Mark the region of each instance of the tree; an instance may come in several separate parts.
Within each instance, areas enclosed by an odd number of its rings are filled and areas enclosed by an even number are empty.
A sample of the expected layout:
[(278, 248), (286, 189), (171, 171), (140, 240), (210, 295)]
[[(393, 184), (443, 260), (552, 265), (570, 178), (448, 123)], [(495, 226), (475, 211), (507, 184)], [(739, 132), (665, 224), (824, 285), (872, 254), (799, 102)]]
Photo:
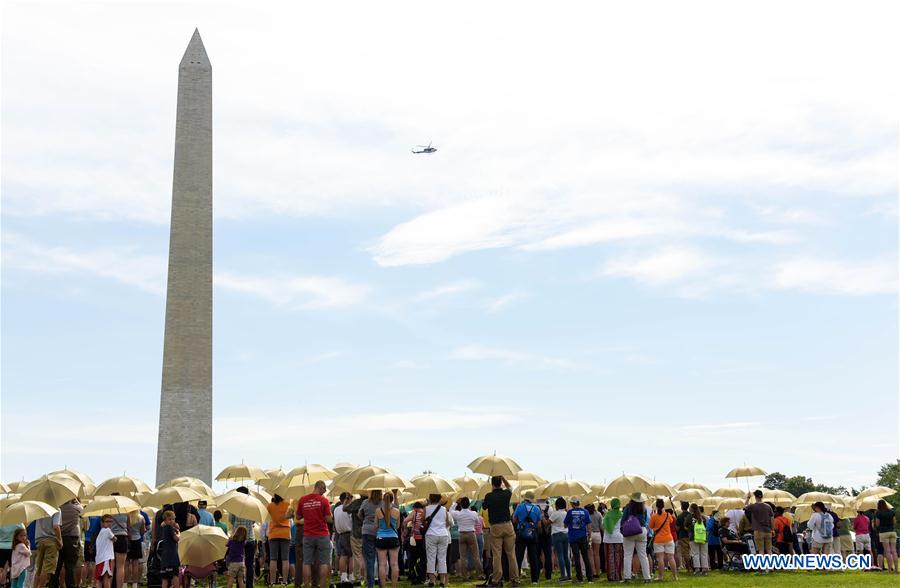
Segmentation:
[(888, 487), (898, 491), (898, 493), (891, 496), (885, 497), (885, 500), (891, 504), (895, 508), (900, 506), (900, 458), (892, 463), (886, 463), (879, 469), (876, 484)]
[(843, 494), (847, 493), (846, 488), (842, 486), (834, 487), (814, 482), (811, 478), (800, 475), (788, 476), (779, 472), (774, 472), (771, 474), (767, 475), (763, 484), (765, 488), (784, 490), (796, 496), (815, 491), (831, 494)]

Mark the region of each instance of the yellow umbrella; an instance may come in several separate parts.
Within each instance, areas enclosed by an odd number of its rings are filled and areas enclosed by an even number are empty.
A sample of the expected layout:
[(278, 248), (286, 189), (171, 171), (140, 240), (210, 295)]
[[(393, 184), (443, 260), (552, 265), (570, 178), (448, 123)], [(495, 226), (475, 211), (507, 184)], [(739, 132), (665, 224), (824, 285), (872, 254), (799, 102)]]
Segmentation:
[(36, 501), (46, 503), (56, 507), (76, 499), (81, 488), (81, 483), (71, 477), (58, 474), (45, 475), (30, 483), (21, 490), (22, 501)]
[(155, 515), (160, 509), (155, 507), (147, 506), (141, 508), (141, 510), (147, 514), (151, 520), (151, 521), (154, 519)]
[(238, 481), (250, 480), (257, 482), (268, 479), (268, 476), (261, 468), (247, 464), (242, 463), (231, 465), (225, 468), (216, 476), (215, 480), (220, 481), (227, 481), (231, 480)]
[(487, 455), (479, 457), (472, 461), (467, 467), (474, 473), (478, 473), (493, 476), (499, 475), (504, 476), (509, 479), (516, 479), (518, 473), (523, 469), (512, 458), (505, 456), (496, 454), (496, 452), (492, 455)]
[(331, 492), (349, 491), (354, 492), (359, 484), (368, 478), (377, 474), (389, 473), (388, 469), (374, 465), (367, 465), (346, 472), (338, 476), (332, 480), (331, 488)]
[(708, 513), (720, 510), (720, 504), (726, 499), (719, 497), (709, 496), (699, 500), (698, 505), (703, 507), (705, 512)]
[(96, 495), (84, 509), (82, 516), (87, 516), (91, 515), (95, 516), (123, 514), (140, 510), (141, 506), (131, 498), (119, 495), (104, 496)]
[(426, 497), (432, 494), (459, 494), (463, 489), (455, 482), (444, 478), (435, 474), (426, 474), (428, 475), (419, 476), (410, 481), (413, 485), (413, 492), (418, 494), (419, 496)]
[(0, 493), (11, 493), (12, 491), (8, 485), (4, 483), (0, 482)]
[(29, 483), (24, 480), (12, 481), (6, 484), (10, 492), (21, 493), (21, 490)]
[(808, 504), (798, 506), (795, 510), (793, 518), (795, 522), (800, 523), (808, 521), (813, 513), (812, 506)]
[(718, 505), (718, 509), (721, 511), (737, 509), (743, 509), (745, 506), (745, 500), (743, 499), (731, 497), (732, 498), (724, 498)]
[(652, 496), (668, 498), (675, 494), (676, 490), (669, 485), (663, 482), (655, 480), (652, 480), (649, 492)]
[(673, 488), (677, 490), (696, 489), (701, 490), (707, 493), (707, 496), (711, 495), (712, 491), (707, 487), (705, 485), (693, 482), (679, 482), (681, 483), (674, 484)]
[(412, 483), (394, 474), (388, 473), (376, 474), (362, 481), (356, 490), (374, 490), (378, 489), (389, 490), (402, 490), (415, 488)]
[(591, 495), (591, 489), (589, 485), (579, 480), (559, 480), (548, 484), (541, 491), (541, 497), (563, 496), (567, 499), (572, 496), (582, 497), (586, 495)]
[(249, 489), (250, 495), (255, 497), (265, 504), (272, 501), (273, 496), (264, 490), (257, 490)]
[(295, 477), (301, 477), (305, 483), (310, 484), (319, 481), (327, 481), (332, 480), (338, 476), (337, 471), (319, 464), (305, 464), (305, 465), (294, 468), (285, 475), (285, 479), (291, 479)]
[(477, 492), (482, 482), (481, 480), (466, 475), (452, 479), (460, 488), (461, 492), (468, 493), (472, 493)]
[(547, 483), (548, 481), (540, 476), (532, 472), (521, 470), (516, 475), (516, 479), (521, 482), (526, 482), (528, 481), (535, 482), (534, 487)]
[(40, 501), (21, 501), (10, 505), (0, 512), (0, 526), (18, 524), (27, 525), (36, 520), (53, 516), (59, 509)]
[(765, 476), (768, 474), (763, 470), (756, 466), (748, 466), (744, 466), (736, 467), (728, 472), (725, 476), (727, 478), (736, 478), (760, 476)]
[(834, 496), (823, 492), (814, 491), (805, 493), (800, 496), (794, 501), (793, 506), (797, 506), (806, 504), (810, 505), (818, 501), (828, 504), (832, 504), (835, 500)]
[(605, 489), (605, 494), (609, 496), (630, 495), (636, 492), (651, 494), (651, 490), (654, 486), (652, 482), (641, 475), (623, 474), (610, 482)]
[(187, 476), (183, 476), (171, 480), (157, 487), (161, 490), (172, 487), (190, 488), (202, 496), (207, 497), (207, 499), (214, 497), (216, 493), (208, 484), (197, 478)]
[(896, 494), (898, 492), (891, 488), (884, 486), (874, 486), (861, 491), (856, 497), (858, 499), (870, 497), (875, 497), (882, 498)]
[(75, 479), (82, 485), (82, 492), (78, 499), (90, 498), (95, 492), (96, 486), (91, 477), (84, 473), (79, 471), (64, 468), (64, 469), (53, 472), (49, 475), (56, 474), (66, 475)]
[(857, 511), (863, 511), (874, 510), (877, 508), (877, 504), (880, 498), (876, 496), (868, 496), (857, 500), (855, 507)]
[(267, 479), (261, 480), (257, 483), (269, 492), (274, 492), (276, 487), (283, 482), (287, 474), (283, 469), (279, 468), (273, 469), (265, 469), (264, 471), (268, 477)]
[(123, 475), (105, 480), (99, 484), (96, 488), (95, 494), (104, 496), (117, 494), (121, 495), (130, 496), (145, 492), (152, 492), (152, 489), (146, 483), (139, 479)]
[(763, 500), (773, 504), (776, 506), (788, 507), (792, 505), (796, 499), (794, 495), (786, 491), (777, 489), (759, 488), (763, 493)]
[(256, 497), (244, 494), (234, 490), (216, 497), (216, 501), (219, 508), (225, 510), (238, 517), (255, 521), (260, 523), (265, 522), (268, 518), (268, 512), (265, 504)]
[(709, 493), (705, 492), (702, 490), (694, 488), (690, 488), (686, 489), (680, 490), (672, 497), (672, 501), (682, 502), (680, 501), (691, 502), (697, 502), (705, 498), (709, 497)]
[(723, 487), (716, 490), (711, 495), (725, 498), (745, 498), (748, 493), (740, 488), (734, 487)]
[(592, 484), (590, 487), (593, 494), (599, 497), (605, 495), (606, 489), (606, 485), (602, 483), (598, 483), (596, 484)]
[(168, 504), (173, 504), (184, 502), (189, 502), (204, 499), (202, 495), (195, 490), (189, 487), (172, 486), (172, 487), (164, 488), (145, 497), (141, 503), (144, 506), (162, 507)]
[[(485, 480), (479, 488), (476, 495), (477, 499), (484, 499), (487, 495), (487, 494), (493, 490), (490, 480)], [(509, 480), (513, 493), (519, 485), (518, 481), (514, 480)], [(535, 488), (535, 492), (537, 492), (539, 488)]]
[(292, 500), (298, 499), (312, 492), (314, 485), (310, 483), (305, 483), (300, 475), (295, 477), (283, 479), (281, 483), (272, 489), (272, 493), (280, 496), (285, 499)]
[(216, 526), (198, 525), (181, 533), (178, 545), (178, 554), (181, 565), (204, 567), (220, 560), (224, 559), (227, 545), (228, 537), (223, 530)]
[(0, 499), (0, 510), (4, 509), (10, 505), (19, 502), (21, 498), (21, 495), (16, 493), (10, 493)]
[(339, 474), (339, 475), (358, 468), (358, 465), (347, 462), (341, 462), (334, 465), (331, 469)]

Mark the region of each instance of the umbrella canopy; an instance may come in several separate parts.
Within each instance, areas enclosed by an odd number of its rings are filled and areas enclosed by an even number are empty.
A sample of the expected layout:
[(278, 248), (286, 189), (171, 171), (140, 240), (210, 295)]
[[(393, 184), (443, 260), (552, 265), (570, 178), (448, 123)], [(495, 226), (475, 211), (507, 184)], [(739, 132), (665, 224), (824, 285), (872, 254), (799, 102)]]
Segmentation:
[(707, 487), (705, 485), (693, 482), (679, 482), (681, 483), (674, 484), (673, 488), (677, 490), (693, 489), (697, 489), (706, 492), (708, 497), (713, 492)]
[(763, 494), (763, 501), (768, 502), (777, 506), (788, 507), (792, 505), (796, 499), (795, 495), (783, 490), (763, 488), (758, 488)]
[(82, 484), (70, 476), (58, 474), (45, 475), (30, 483), (21, 490), (22, 501), (35, 501), (44, 503), (57, 507), (77, 498)]
[(207, 498), (208, 500), (215, 496), (216, 492), (211, 487), (201, 480), (197, 478), (186, 476), (173, 479), (163, 484), (158, 487), (160, 490), (172, 487), (177, 487), (190, 488), (202, 496)]
[(95, 493), (99, 495), (112, 495), (116, 494), (130, 496), (140, 493), (153, 491), (146, 483), (139, 479), (127, 476), (121, 476), (105, 480), (96, 487)]
[(630, 474), (623, 474), (610, 482), (605, 489), (605, 494), (608, 496), (631, 495), (632, 493), (639, 492), (647, 494), (652, 494), (651, 490), (654, 486), (653, 482), (640, 475)]
[(339, 475), (332, 480), (331, 489), (331, 493), (342, 491), (346, 491), (355, 492), (359, 484), (368, 478), (377, 474), (389, 473), (388, 469), (375, 465), (362, 466)]
[(858, 499), (870, 497), (875, 497), (882, 498), (896, 494), (898, 492), (891, 488), (884, 486), (874, 486), (861, 491), (856, 498)]
[(467, 467), (474, 473), (484, 474), (490, 476), (501, 475), (511, 479), (517, 479), (517, 474), (523, 469), (512, 458), (501, 455), (497, 455), (496, 452), (492, 455), (487, 455), (479, 457), (469, 463)]
[(793, 514), (793, 518), (795, 522), (800, 523), (808, 521), (810, 519), (813, 512), (811, 505), (805, 504), (807, 505), (801, 505), (796, 508)]
[(412, 483), (397, 475), (389, 473), (376, 474), (362, 481), (355, 490), (375, 490), (379, 489), (390, 490), (402, 490), (415, 488)]
[(9, 489), (10, 492), (14, 492), (21, 493), (21, 490), (29, 483), (24, 480), (12, 481), (7, 483), (6, 485)]
[(224, 559), (227, 545), (228, 537), (223, 530), (215, 526), (198, 525), (181, 533), (178, 545), (178, 553), (181, 565), (204, 567), (217, 561)]
[(541, 489), (541, 498), (547, 498), (557, 496), (561, 496), (567, 499), (572, 496), (576, 496), (580, 498), (586, 496), (591, 496), (592, 494), (590, 485), (578, 480), (559, 480), (550, 483)]
[(810, 505), (818, 501), (828, 504), (835, 502), (835, 498), (831, 495), (823, 492), (807, 492), (798, 497), (794, 502), (793, 506), (797, 506), (806, 504)]
[[(485, 480), (481, 485), (478, 490), (476, 494), (476, 499), (484, 499), (487, 495), (487, 494), (493, 490), (490, 480)], [(509, 481), (513, 492), (514, 493), (519, 484), (518, 481), (511, 480)]]
[(262, 480), (268, 479), (268, 475), (260, 468), (252, 465), (242, 463), (228, 466), (221, 471), (214, 480), (221, 481), (230, 481), (228, 480), (241, 481), (251, 480), (254, 482), (258, 482)]
[(160, 508), (168, 504), (174, 504), (182, 502), (189, 502), (206, 498), (191, 487), (171, 486), (173, 487), (164, 488), (146, 496), (141, 503), (144, 506), (150, 506)]
[(11, 488), (6, 484), (2, 482), (0, 482), (0, 493), (8, 493), (12, 492)]
[(293, 481), (285, 480), (271, 491), (276, 494), (287, 500), (296, 500), (314, 491), (314, 484), (302, 484), (300, 478), (295, 478)]
[(432, 494), (439, 494), (443, 495), (460, 493), (462, 489), (456, 482), (444, 478), (435, 474), (426, 474), (428, 475), (419, 476), (412, 480), (413, 491), (417, 496), (426, 497)]
[(285, 475), (285, 479), (291, 479), (295, 477), (301, 477), (306, 484), (312, 484), (318, 481), (327, 481), (332, 480), (338, 476), (338, 472), (320, 464), (305, 464), (305, 465), (294, 468)]
[(141, 510), (141, 505), (129, 497), (118, 495), (104, 496), (96, 495), (84, 509), (82, 516), (87, 516), (91, 515), (95, 516), (123, 514)]
[(745, 500), (740, 498), (731, 497), (729, 498), (724, 498), (718, 505), (718, 509), (721, 511), (736, 509), (743, 509), (745, 506)]
[(737, 467), (729, 471), (725, 476), (727, 478), (736, 478), (760, 476), (765, 476), (768, 474), (757, 466), (748, 466), (744, 465), (744, 466)]
[(4, 509), (10, 505), (20, 501), (22, 495), (15, 493), (10, 493), (0, 499), (0, 510)]
[(284, 481), (287, 474), (282, 468), (275, 468), (273, 469), (265, 469), (264, 471), (268, 478), (257, 482), (260, 486), (270, 492), (275, 492), (275, 488)]
[(58, 509), (46, 503), (39, 501), (21, 501), (10, 505), (4, 509), (0, 511), (0, 526), (18, 524), (27, 525), (36, 520), (52, 516), (58, 511)]
[(472, 493), (477, 492), (482, 483), (482, 480), (465, 475), (453, 479), (452, 481), (457, 484), (462, 492), (467, 493)]
[(704, 509), (705, 513), (711, 513), (718, 510), (720, 505), (725, 499), (720, 497), (709, 496), (699, 500), (697, 503), (700, 507), (701, 505)]
[(95, 494), (96, 486), (91, 477), (84, 473), (79, 471), (64, 468), (64, 469), (53, 472), (49, 475), (56, 474), (66, 475), (75, 479), (82, 485), (82, 492), (78, 499), (89, 498)]
[(652, 496), (669, 498), (676, 493), (675, 489), (669, 485), (663, 482), (655, 480), (652, 480), (649, 492)]
[(736, 487), (723, 487), (716, 490), (711, 495), (726, 498), (740, 498), (742, 499), (746, 497), (747, 491), (741, 489)]
[(536, 487), (543, 484), (546, 484), (548, 481), (540, 476), (532, 472), (521, 470), (516, 475), (516, 479), (521, 482), (531, 481), (535, 483), (533, 487)]
[(268, 518), (268, 512), (265, 504), (257, 498), (234, 490), (216, 497), (216, 502), (219, 508), (225, 510), (238, 517), (255, 521), (260, 523), (265, 522)]
[(338, 473), (339, 475), (358, 468), (359, 467), (357, 464), (353, 464), (348, 462), (341, 462), (334, 465), (331, 469)]
[(874, 510), (877, 508), (877, 504), (880, 498), (876, 496), (868, 496), (857, 500), (856, 505), (856, 509), (859, 511), (863, 511)]
[(679, 490), (672, 498), (673, 501), (697, 502), (705, 498), (709, 497), (709, 493), (699, 489), (693, 488), (686, 488), (688, 489)]
[(592, 493), (596, 496), (601, 496), (605, 495), (606, 489), (606, 484), (600, 483), (590, 485)]

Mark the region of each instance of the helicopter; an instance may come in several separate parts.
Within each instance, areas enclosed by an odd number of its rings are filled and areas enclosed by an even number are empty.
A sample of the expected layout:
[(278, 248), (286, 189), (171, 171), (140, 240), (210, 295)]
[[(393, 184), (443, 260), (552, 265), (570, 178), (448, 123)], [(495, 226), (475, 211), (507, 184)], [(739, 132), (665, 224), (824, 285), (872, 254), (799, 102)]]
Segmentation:
[(427, 146), (421, 145), (417, 145), (421, 149), (417, 150), (413, 147), (412, 151), (413, 154), (432, 153), (436, 152), (437, 148), (432, 146), (431, 141)]

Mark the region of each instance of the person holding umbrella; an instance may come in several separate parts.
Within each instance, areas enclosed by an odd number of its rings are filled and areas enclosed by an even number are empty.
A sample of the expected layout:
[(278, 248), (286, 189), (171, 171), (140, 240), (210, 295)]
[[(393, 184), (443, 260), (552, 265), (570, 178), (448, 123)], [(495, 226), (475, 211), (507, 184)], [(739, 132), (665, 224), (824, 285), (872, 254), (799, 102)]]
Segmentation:
[(492, 489), (483, 500), (482, 507), (487, 509), (490, 528), (490, 538), (493, 568), (491, 578), (479, 586), (487, 587), (492, 586), (500, 586), (503, 576), (502, 558), (505, 554), (509, 567), (510, 582), (514, 586), (518, 585), (518, 572), (515, 553), (515, 531), (511, 522), (510, 505), (512, 495), (511, 486), (507, 479), (501, 475), (491, 476), (491, 485)]

